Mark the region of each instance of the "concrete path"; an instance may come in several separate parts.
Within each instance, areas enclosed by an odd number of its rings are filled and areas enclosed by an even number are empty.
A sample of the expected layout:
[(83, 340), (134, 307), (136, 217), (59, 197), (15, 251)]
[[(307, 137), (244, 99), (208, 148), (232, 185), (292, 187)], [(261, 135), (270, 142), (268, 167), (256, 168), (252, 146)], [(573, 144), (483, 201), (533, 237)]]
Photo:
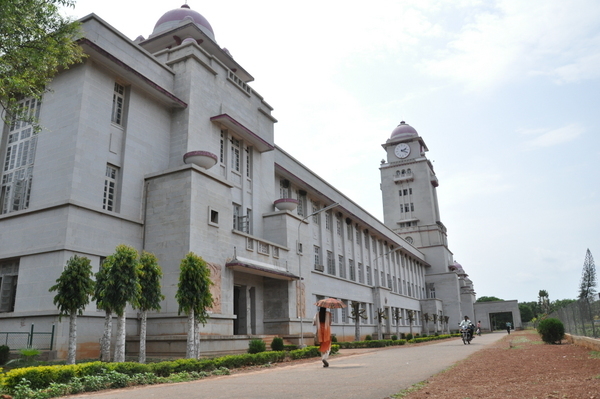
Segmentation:
[(413, 347), (408, 346), (376, 349), (344, 350), (348, 355), (330, 357), (330, 368), (323, 368), (320, 359), (283, 367), (260, 369), (256, 371), (184, 383), (132, 388), (71, 396), (68, 398), (121, 399), (172, 398), (249, 399), (313, 398), (326, 399), (352, 398), (357, 399), (383, 399), (446, 369), (458, 361), (507, 335), (502, 333), (485, 334), (473, 340), (470, 345), (464, 345), (460, 339), (445, 340), (438, 343)]

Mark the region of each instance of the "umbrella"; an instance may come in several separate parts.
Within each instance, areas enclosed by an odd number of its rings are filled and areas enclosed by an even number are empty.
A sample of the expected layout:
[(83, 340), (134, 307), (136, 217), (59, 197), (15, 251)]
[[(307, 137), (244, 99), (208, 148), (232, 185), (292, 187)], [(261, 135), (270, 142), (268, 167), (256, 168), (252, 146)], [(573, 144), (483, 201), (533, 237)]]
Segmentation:
[(315, 304), (316, 306), (326, 308), (332, 309), (339, 308), (344, 308), (348, 305), (334, 298), (327, 298), (317, 301)]

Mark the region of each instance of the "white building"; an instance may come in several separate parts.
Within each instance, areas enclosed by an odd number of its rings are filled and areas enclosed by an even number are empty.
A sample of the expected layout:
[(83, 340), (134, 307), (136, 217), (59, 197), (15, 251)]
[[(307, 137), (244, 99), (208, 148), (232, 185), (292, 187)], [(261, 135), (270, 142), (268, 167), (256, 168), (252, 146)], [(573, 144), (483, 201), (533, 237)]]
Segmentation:
[[(215, 302), (202, 342), (204, 353), (245, 350), (250, 335), (279, 335), (298, 343), (301, 335), (310, 343), (315, 301), (322, 297), (336, 297), (347, 303), (358, 302), (368, 318), (361, 321), (361, 336), (376, 334), (378, 309), (387, 316), (382, 325), (384, 334), (409, 333), (408, 311), (415, 311), (414, 332), (440, 331), (443, 323), (423, 323), (423, 313), (449, 316), (452, 327), (466, 314), (473, 315), (474, 290), (461, 266), (454, 263), (440, 217), (436, 193), (437, 181), (422, 137), (403, 121), (383, 145), (388, 159), (381, 164), (384, 222), (378, 220), (274, 144), (274, 119), (271, 106), (248, 84), (254, 79), (216, 40), (209, 22), (186, 5), (163, 15), (148, 38), (132, 41), (94, 14), (81, 19), (84, 34), (79, 43), (88, 55), (84, 62), (58, 74), (41, 102), (23, 101), (38, 117), (43, 130), (36, 134), (27, 123), (3, 125), (0, 152), (3, 161), (0, 207), (0, 332), (27, 332), (34, 323), (36, 331), (49, 331), (52, 324), (58, 325), (55, 343), (59, 358), (67, 354), (68, 322), (60, 322), (50, 289), (73, 254), (89, 257), (96, 272), (101, 262), (121, 243), (156, 254), (164, 271), (162, 311), (149, 316), (149, 354), (182, 353), (186, 319), (175, 300), (180, 260), (191, 250), (211, 264)], [(78, 358), (97, 357), (104, 314), (91, 303), (78, 321)], [(334, 311), (333, 331), (339, 339), (353, 340), (355, 326), (348, 309)], [(129, 309), (127, 333), (133, 349), (138, 330), (137, 312)], [(334, 208), (309, 217), (312, 213), (337, 203)], [(397, 308), (402, 318), (397, 323), (393, 316)]]

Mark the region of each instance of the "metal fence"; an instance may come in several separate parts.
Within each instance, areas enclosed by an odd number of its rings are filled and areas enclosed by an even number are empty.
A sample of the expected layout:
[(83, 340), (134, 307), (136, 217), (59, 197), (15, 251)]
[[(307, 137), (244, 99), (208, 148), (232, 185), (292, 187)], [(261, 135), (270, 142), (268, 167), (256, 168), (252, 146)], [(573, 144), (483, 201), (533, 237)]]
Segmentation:
[(55, 327), (53, 324), (51, 332), (34, 332), (34, 325), (32, 324), (29, 332), (0, 332), (0, 345), (6, 345), (12, 350), (27, 348), (33, 348), (41, 350), (53, 350), (54, 335), (55, 331)]
[(583, 300), (579, 300), (550, 314), (549, 317), (553, 317), (562, 321), (565, 327), (565, 332), (574, 335), (591, 337), (596, 338), (600, 338), (600, 301), (597, 301), (589, 303)]

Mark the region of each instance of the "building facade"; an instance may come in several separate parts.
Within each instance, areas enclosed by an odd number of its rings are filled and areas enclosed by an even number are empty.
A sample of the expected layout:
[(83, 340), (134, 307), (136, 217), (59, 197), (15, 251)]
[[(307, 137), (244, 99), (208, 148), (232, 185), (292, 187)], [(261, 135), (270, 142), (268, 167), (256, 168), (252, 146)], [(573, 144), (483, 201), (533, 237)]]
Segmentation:
[[(161, 311), (148, 316), (149, 354), (178, 353), (177, 343), (186, 332), (186, 315), (179, 315), (175, 297), (181, 259), (190, 251), (202, 256), (210, 265), (215, 303), (203, 332), (204, 353), (245, 350), (249, 336), (280, 335), (293, 342), (311, 342), (316, 300), (333, 296), (350, 305), (356, 302), (366, 318), (360, 318), (360, 335), (442, 331), (444, 315), (454, 327), (464, 314), (473, 314), (473, 285), (448, 248), (445, 226), (441, 223), (436, 193), (437, 181), (423, 140), (411, 126), (401, 122), (383, 146), (388, 158), (380, 165), (385, 219), (382, 223), (275, 144), (273, 108), (249, 85), (253, 78), (216, 40), (209, 22), (187, 6), (164, 13), (149, 37), (130, 40), (93, 13), (82, 19), (83, 37), (78, 41), (89, 57), (55, 77), (41, 102), (24, 99), (21, 105), (40, 121), (39, 133), (28, 123), (13, 120), (3, 126), (0, 152), (3, 161), (0, 200), (0, 332), (25, 332), (34, 324), (39, 332), (57, 326), (55, 347), (60, 358), (66, 356), (69, 323), (60, 322), (50, 289), (73, 254), (90, 257), (95, 271), (119, 243), (156, 254), (163, 270), (163, 301)], [(78, 358), (97, 356), (104, 315), (91, 303), (78, 321)], [(355, 327), (350, 308), (333, 310), (333, 331), (340, 340), (353, 340)], [(140, 330), (137, 311), (128, 309), (127, 337), (133, 343)], [(438, 316), (436, 322), (424, 320), (424, 314)]]

